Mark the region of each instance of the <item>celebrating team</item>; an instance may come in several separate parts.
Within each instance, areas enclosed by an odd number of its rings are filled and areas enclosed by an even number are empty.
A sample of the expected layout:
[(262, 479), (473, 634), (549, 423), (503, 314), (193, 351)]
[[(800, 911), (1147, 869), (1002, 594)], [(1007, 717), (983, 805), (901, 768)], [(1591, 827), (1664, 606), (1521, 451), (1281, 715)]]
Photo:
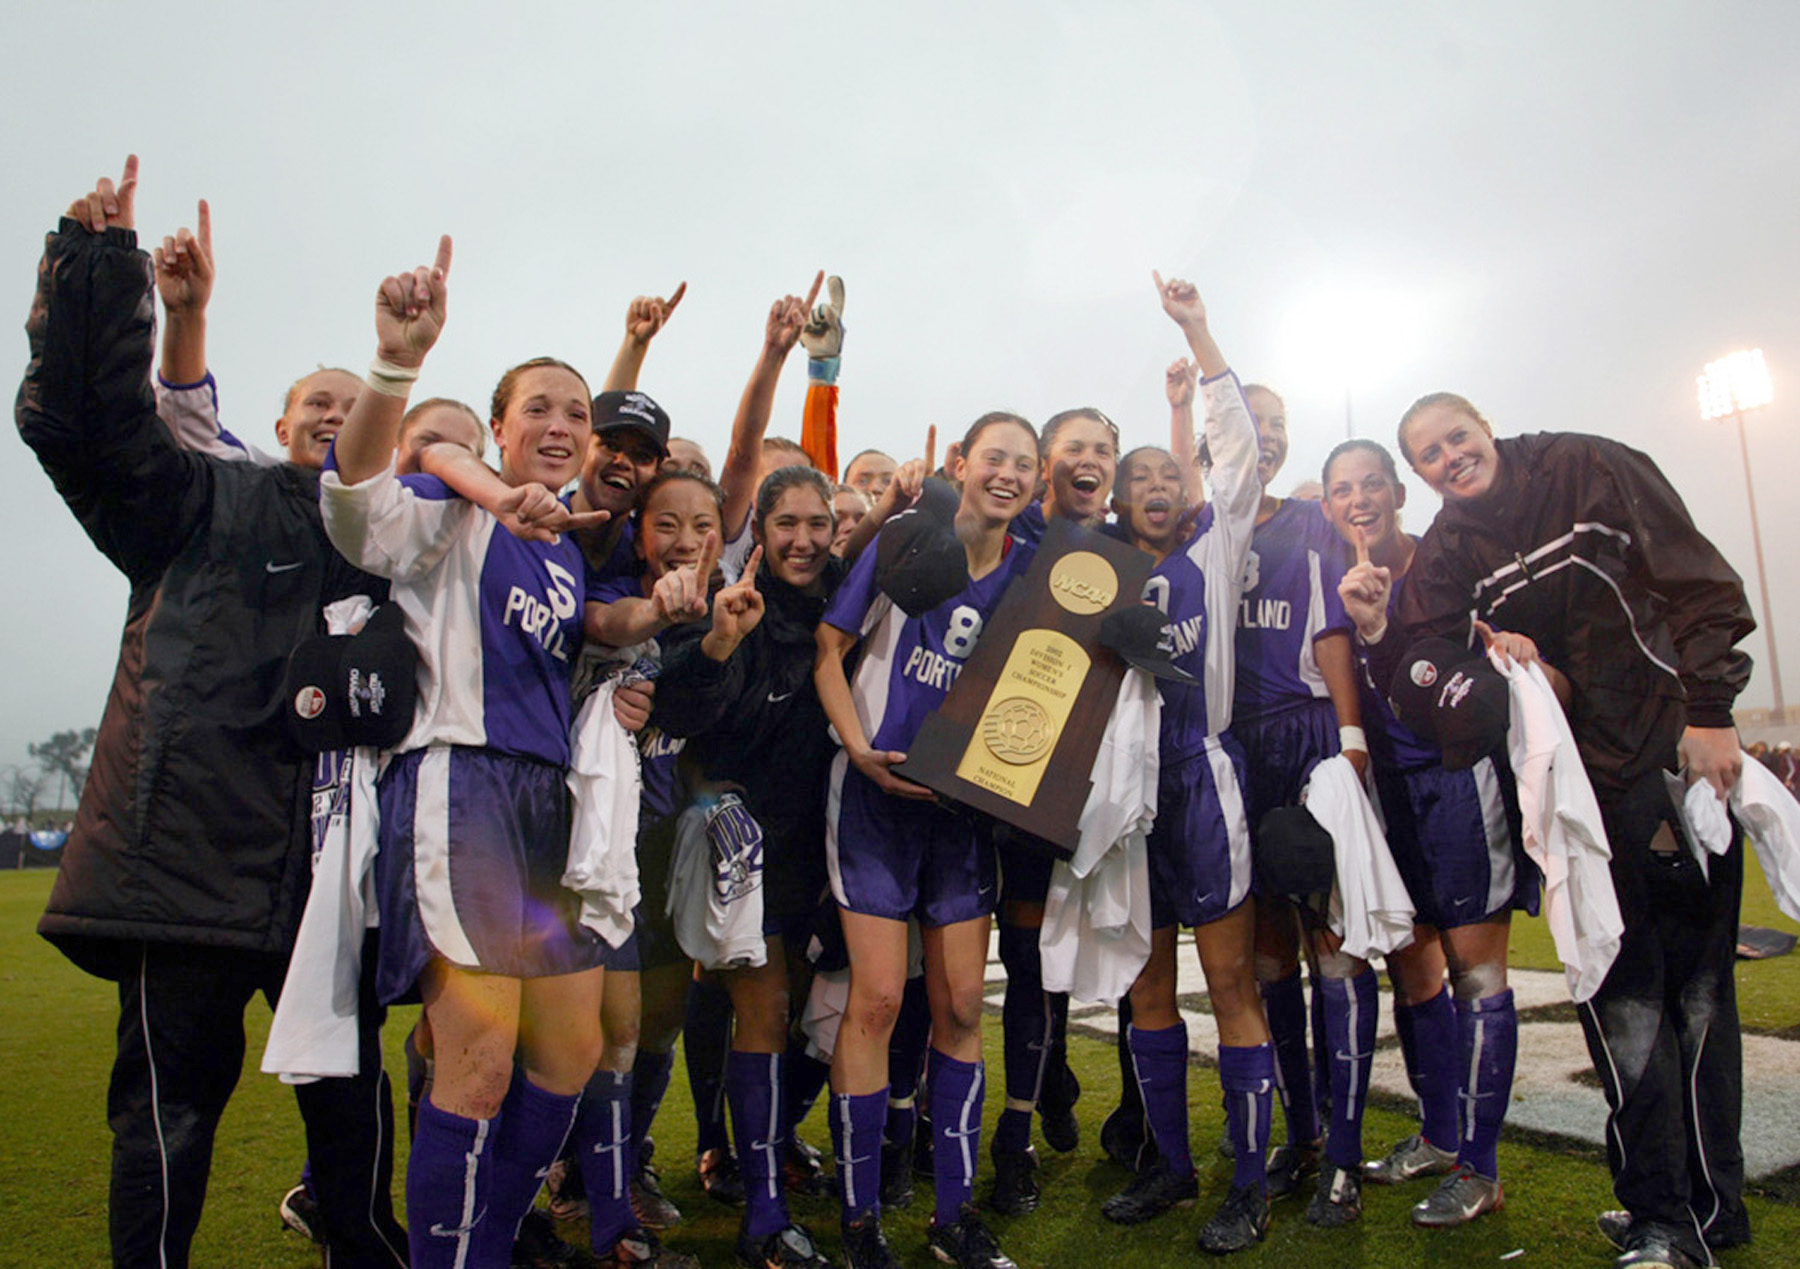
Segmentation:
[[(1405, 488), (1382, 445), (1347, 441), (1325, 463), (1323, 505), (1268, 493), (1287, 453), (1285, 404), (1270, 388), (1238, 383), (1192, 285), (1155, 279), (1191, 357), (1169, 367), (1170, 444), (1129, 449), (1100, 410), (981, 415), (936, 466), (863, 451), (834, 486), (843, 287), (775, 301), (719, 476), (636, 383), (648, 348), (683, 296), (635, 300), (603, 391), (548, 356), (506, 370), (489, 409), (497, 473), (465, 405), (407, 399), (448, 318), (452, 251), (380, 283), (369, 375), (322, 370), (293, 385), (278, 428), (287, 461), (260, 455), (220, 427), (202, 331), (213, 275), (208, 209), (148, 259), (135, 245), (136, 162), (74, 203), (45, 248), (18, 425), (87, 532), (133, 582), (132, 614), (83, 806), (42, 929), (80, 965), (121, 985), (111, 1217), (116, 1264), (182, 1264), (201, 1210), (213, 1131), (242, 1063), (241, 1013), (251, 993), (348, 1018), (349, 1059), (283, 1056), (308, 1125), (307, 1197), (332, 1264), (482, 1266), (548, 1262), (556, 1243), (527, 1220), (553, 1162), (564, 1211), (585, 1204), (601, 1265), (694, 1263), (654, 1235), (680, 1219), (657, 1185), (650, 1134), (684, 1016), (707, 1191), (744, 1204), (738, 1260), (773, 1267), (832, 1263), (786, 1202), (819, 1168), (794, 1130), (827, 1082), (844, 1264), (894, 1266), (880, 1212), (910, 1200), (914, 1158), (934, 1177), (933, 1253), (958, 1266), (1010, 1266), (974, 1201), (985, 1089), (981, 1029), (993, 916), (1007, 973), (1005, 1109), (993, 1138), (994, 1209), (1024, 1214), (1038, 1203), (1032, 1112), (1057, 1150), (1077, 1147), (1063, 997), (1047, 992), (1039, 956), (1054, 861), (1044, 845), (934, 794), (896, 771), (1053, 521), (1070, 521), (1147, 551), (1162, 635), (1127, 656), (1155, 673), (1155, 819), (1141, 845), (1150, 885), (1146, 951), (1121, 985), (1121, 1097), (1101, 1141), (1134, 1175), (1102, 1214), (1126, 1225), (1161, 1218), (1201, 1194), (1188, 1128), (1189, 1040), (1176, 993), (1179, 928), (1192, 927), (1215, 1018), (1232, 1179), (1196, 1244), (1221, 1255), (1263, 1240), (1271, 1203), (1313, 1181), (1304, 1219), (1328, 1229), (1360, 1218), (1362, 1184), (1438, 1179), (1411, 1211), (1421, 1226), (1461, 1225), (1503, 1205), (1497, 1154), (1520, 1036), (1505, 964), (1510, 913), (1539, 902), (1502, 735), (1471, 752), (1396, 712), (1387, 686), (1428, 635), (1550, 675), (1599, 798), (1626, 932), (1610, 972), (1581, 1014), (1610, 1105), (1609, 1158), (1624, 1211), (1602, 1218), (1622, 1266), (1696, 1265), (1749, 1236), (1737, 1139), (1739, 1061), (1730, 969), (1742, 846), (1698, 869), (1662, 771), (1730, 793), (1739, 762), (1728, 709), (1748, 676), (1743, 589), (1648, 458), (1613, 442), (1564, 434), (1500, 440), (1462, 397), (1426, 396), (1401, 420), (1399, 449), (1446, 507), (1421, 539), (1400, 530)], [(295, 690), (288, 654), (320, 632), (359, 628), (370, 609), (394, 613), (413, 647), (400, 737), (374, 738), (366, 636), (338, 640), (352, 687)], [(1346, 932), (1332, 802), (1376, 807), (1411, 928), (1383, 944)], [(1384, 952), (1420, 1131), (1365, 1165), (1362, 1136), (1379, 998), (1370, 952)], [(385, 1004), (421, 999), (404, 1242), (386, 1202), (390, 1111), (374, 1042)], [(781, 365), (804, 341), (810, 378), (801, 444), (765, 436)], [(353, 912), (317, 980), (302, 949), (335, 902)], [(339, 878), (327, 840), (334, 817), (366, 842), (365, 871)], [(288, 738), (323, 708), (342, 725), (307, 757)], [(151, 386), (152, 292), (165, 304), (162, 374)], [(1277, 1098), (1287, 1140), (1267, 1151)]]

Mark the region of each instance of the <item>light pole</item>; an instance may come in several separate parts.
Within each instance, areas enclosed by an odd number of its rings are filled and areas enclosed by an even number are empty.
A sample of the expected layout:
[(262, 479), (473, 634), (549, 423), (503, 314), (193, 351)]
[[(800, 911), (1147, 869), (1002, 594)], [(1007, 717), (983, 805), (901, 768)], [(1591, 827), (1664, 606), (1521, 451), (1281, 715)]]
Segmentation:
[(1776, 638), (1754, 492), (1743, 413), (1766, 406), (1772, 401), (1772, 383), (1761, 349), (1742, 350), (1707, 364), (1697, 381), (1700, 410), (1704, 422), (1730, 417), (1736, 422), (1744, 466), (1748, 504), (1769, 657), (1774, 713), (1778, 724), (1787, 722), (1779, 668)]

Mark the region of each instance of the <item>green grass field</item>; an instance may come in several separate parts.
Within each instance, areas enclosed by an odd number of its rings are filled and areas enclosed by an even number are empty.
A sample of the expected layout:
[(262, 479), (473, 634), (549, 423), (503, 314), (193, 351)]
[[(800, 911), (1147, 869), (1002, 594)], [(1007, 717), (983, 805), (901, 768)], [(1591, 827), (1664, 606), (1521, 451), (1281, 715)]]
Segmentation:
[[(0, 1266), (95, 1266), (107, 1264), (106, 1203), (109, 1143), (103, 1108), (117, 1002), (111, 985), (79, 974), (33, 932), (51, 877), (37, 871), (0, 875), (0, 1126)], [(1595, 1212), (1612, 1205), (1606, 1169), (1598, 1151), (1510, 1133), (1500, 1149), (1509, 1207), (1462, 1230), (1433, 1233), (1412, 1228), (1405, 1213), (1422, 1189), (1368, 1189), (1361, 1224), (1328, 1234), (1305, 1225), (1298, 1201), (1279, 1204), (1268, 1243), (1231, 1261), (1237, 1265), (1398, 1266), (1485, 1264), (1534, 1265), (1608, 1265), (1609, 1250), (1592, 1228)], [(1033, 1217), (994, 1221), (1006, 1249), (1022, 1266), (1191, 1265), (1200, 1217), (1223, 1197), (1230, 1169), (1210, 1153), (1222, 1127), (1214, 1076), (1202, 1067), (1191, 1077), (1194, 1142), (1203, 1167), (1201, 1208), (1130, 1229), (1113, 1228), (1098, 1217), (1099, 1202), (1124, 1184), (1125, 1171), (1100, 1159), (1095, 1140), (1117, 1078), (1111, 1046), (1075, 1036), (1069, 1056), (1088, 1093), (1080, 1105), (1084, 1145), (1072, 1156), (1044, 1154), (1044, 1203)], [(251, 1063), (220, 1128), (207, 1209), (194, 1249), (194, 1265), (253, 1268), (317, 1265), (316, 1249), (280, 1228), (275, 1203), (296, 1178), (304, 1154), (299, 1119), (288, 1090), (255, 1071), (269, 1017), (259, 1003), (248, 1016)], [(703, 1197), (689, 1168), (694, 1130), (684, 1077), (678, 1071), (655, 1131), (667, 1191), (688, 1217), (668, 1240), (711, 1265), (731, 1264), (737, 1215)], [(1752, 1193), (1756, 1245), (1721, 1257), (1728, 1269), (1800, 1264), (1800, 1212), (1793, 1184), (1785, 1177)], [(1790, 1037), (1800, 1035), (1800, 955), (1739, 966), (1745, 1026)], [(926, 1182), (912, 1210), (888, 1216), (889, 1237), (906, 1264), (925, 1266), (924, 1229), (930, 1207)], [(1365, 1141), (1372, 1152), (1413, 1131), (1402, 1106), (1372, 1107)], [(1540, 922), (1515, 926), (1514, 963), (1536, 969), (1556, 966)], [(794, 1211), (834, 1251), (836, 1210), (830, 1200), (798, 1200)], [(1745, 920), (1785, 928), (1758, 876), (1747, 885)], [(405, 1087), (401, 1043), (413, 1011), (399, 1010), (387, 1031), (388, 1066), (398, 1088)], [(989, 1071), (1000, 1069), (997, 1018), (989, 1026)], [(829, 1139), (820, 1108), (806, 1129), (815, 1144)], [(998, 1114), (1001, 1097), (997, 1078), (989, 1081), (988, 1123)]]

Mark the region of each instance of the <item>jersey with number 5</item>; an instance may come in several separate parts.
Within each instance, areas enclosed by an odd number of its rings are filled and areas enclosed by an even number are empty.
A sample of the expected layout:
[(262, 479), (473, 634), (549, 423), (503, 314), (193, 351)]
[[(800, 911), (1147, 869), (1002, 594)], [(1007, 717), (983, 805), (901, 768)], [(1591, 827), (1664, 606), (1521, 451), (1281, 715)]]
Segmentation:
[(1008, 537), (1001, 563), (985, 577), (971, 581), (959, 595), (918, 617), (909, 617), (881, 592), (875, 580), (876, 549), (873, 543), (864, 549), (823, 615), (823, 622), (860, 639), (860, 656), (850, 685), (857, 716), (873, 749), (903, 752), (911, 743), (926, 717), (942, 703), (1010, 581), (1027, 568), (1035, 550)]

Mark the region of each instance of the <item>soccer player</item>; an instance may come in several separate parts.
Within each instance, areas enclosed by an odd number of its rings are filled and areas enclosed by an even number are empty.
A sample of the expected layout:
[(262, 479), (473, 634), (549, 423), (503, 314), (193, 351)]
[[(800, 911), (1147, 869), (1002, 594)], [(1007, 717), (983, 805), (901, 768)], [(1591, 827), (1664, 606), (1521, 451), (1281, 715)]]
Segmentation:
[[(843, 748), (832, 764), (827, 856), (851, 961), (849, 1000), (833, 1056), (831, 1114), (848, 1262), (858, 1269), (895, 1265), (879, 1225), (883, 1131), (888, 1109), (888, 1045), (907, 976), (907, 918), (921, 917), (932, 1028), (929, 1083), (935, 1145), (936, 1210), (929, 1240), (938, 1257), (969, 1269), (1011, 1269), (970, 1202), (979, 1147), (983, 1078), (980, 1023), (995, 874), (994, 854), (973, 819), (939, 805), (931, 791), (893, 774), (926, 715), (940, 704), (1009, 582), (1024, 569), (1033, 550), (1009, 537), (1007, 527), (1031, 497), (1038, 473), (1037, 433), (1016, 414), (992, 413), (977, 419), (964, 439), (957, 470), (964, 487), (953, 525), (967, 556), (968, 582), (960, 594), (913, 618), (879, 592), (874, 576), (878, 550), (864, 551), (818, 626), (815, 677), (821, 703)], [(861, 645), (853, 684), (845, 675), (844, 659)]]
[[(1507, 979), (1507, 947), (1513, 910), (1537, 910), (1538, 874), (1520, 844), (1517, 803), (1505, 754), (1480, 756), (1472, 767), (1449, 771), (1437, 746), (1406, 728), (1392, 712), (1386, 687), (1358, 666), (1364, 717), (1389, 846), (1418, 913), (1412, 942), (1387, 958), (1394, 987), (1394, 1017), (1409, 1077), (1422, 1109), (1422, 1129), (1362, 1169), (1365, 1180), (1390, 1185), (1441, 1174), (1443, 1181), (1412, 1209), (1414, 1222), (1431, 1227), (1462, 1224), (1502, 1205), (1496, 1147), (1508, 1104), (1518, 1042), (1517, 1017)], [(1390, 453), (1376, 442), (1358, 439), (1338, 444), (1323, 466), (1324, 507), (1334, 527), (1355, 548), (1356, 560), (1388, 569), (1392, 614), (1416, 554), (1417, 539), (1399, 529), (1405, 491)], [(1348, 606), (1359, 579), (1347, 576), (1339, 586)]]

